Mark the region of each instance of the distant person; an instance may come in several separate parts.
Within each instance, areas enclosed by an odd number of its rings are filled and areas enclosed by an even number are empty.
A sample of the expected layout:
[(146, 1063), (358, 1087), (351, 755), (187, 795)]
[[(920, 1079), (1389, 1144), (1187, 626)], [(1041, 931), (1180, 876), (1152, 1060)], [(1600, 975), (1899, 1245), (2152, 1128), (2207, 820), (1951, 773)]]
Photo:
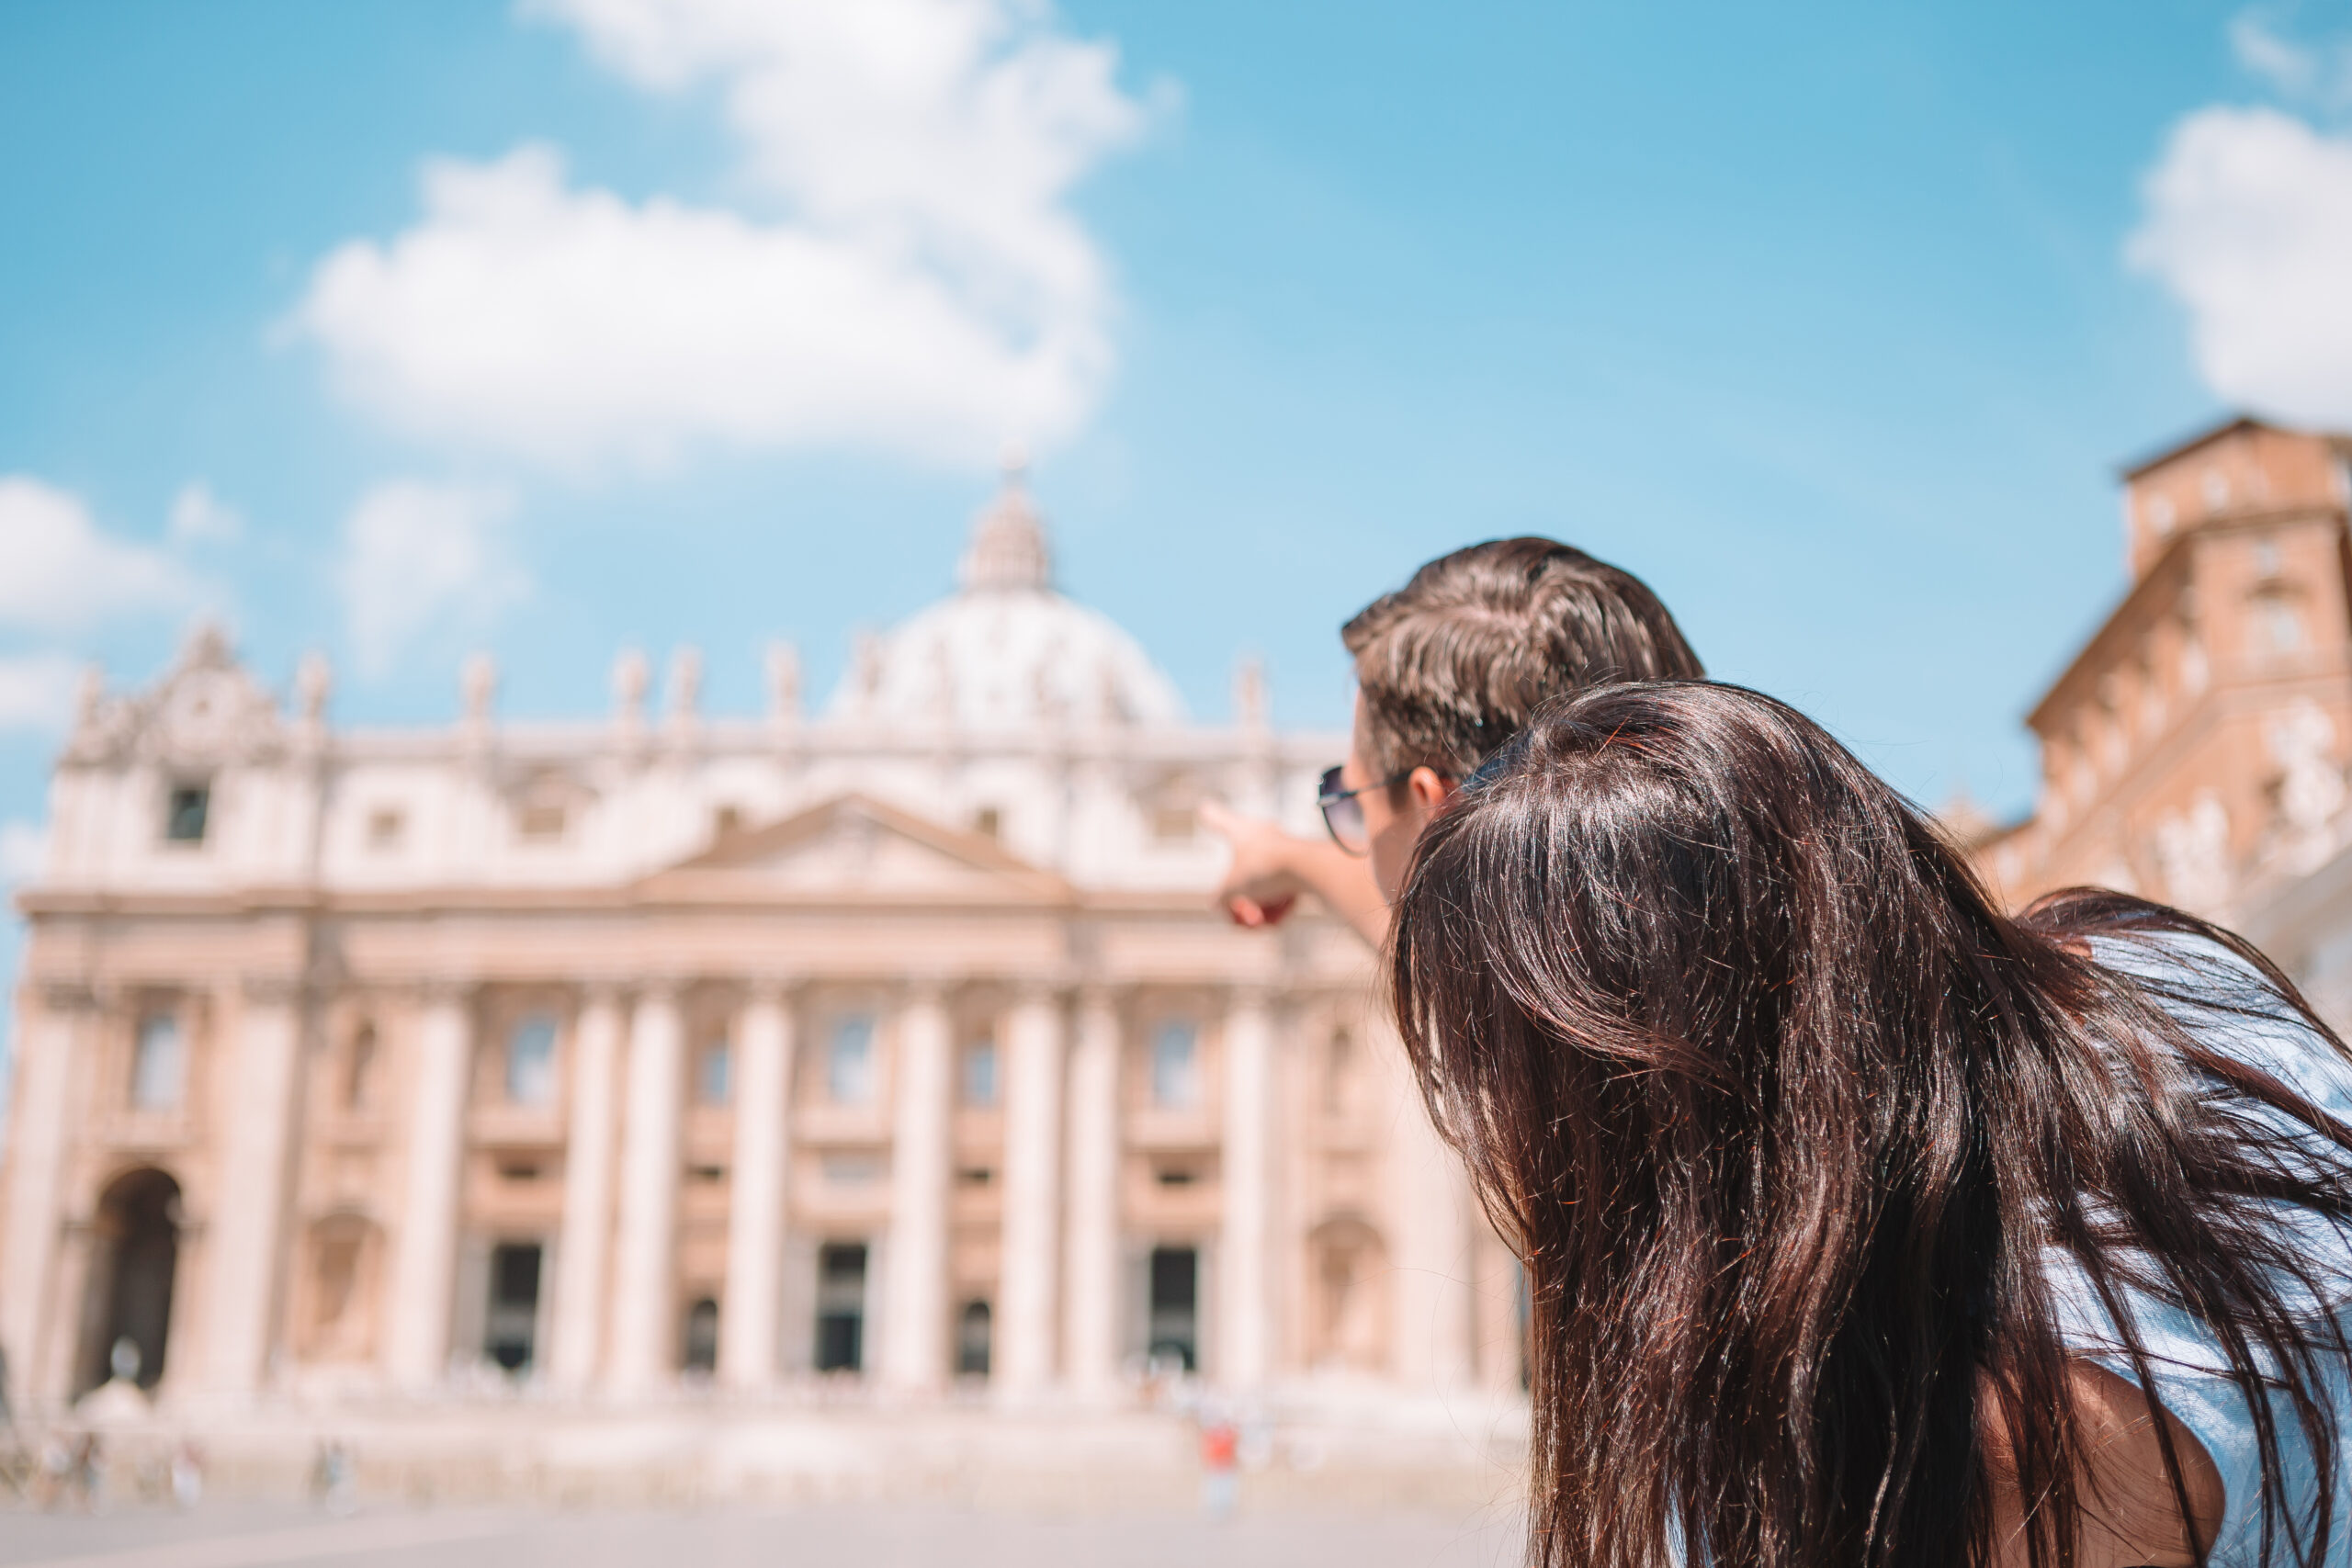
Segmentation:
[(1216, 899), (1241, 926), (1268, 927), (1282, 921), (1303, 893), (1313, 892), (1375, 946), (1382, 942), (1415, 840), (1457, 784), (1516, 731), (1543, 699), (1603, 681), (1701, 677), (1704, 671), (1663, 604), (1638, 578), (1562, 543), (1532, 536), (1474, 545), (1430, 561), (1401, 589), (1377, 599), (1341, 627), (1341, 639), (1354, 660), (1357, 691), (1349, 758), (1324, 776), (1319, 798), (1329, 838), (1302, 838), (1211, 803), (1203, 807), (1204, 823), (1228, 840), (1234, 852)]
[(1231, 1517), (1238, 1504), (1240, 1433), (1232, 1420), (1219, 1412), (1205, 1412), (1203, 1416), (1198, 1438), (1202, 1471), (1202, 1501), (1204, 1516), (1219, 1523)]
[(1531, 1308), (1532, 1562), (1545, 1568), (1713, 1563), (1754, 1568), (2025, 1568), (2342, 1563), (2352, 1558), (2352, 1058), (2281, 973), (2238, 938), (2186, 914), (2114, 893), (2074, 889), (2010, 919), (1939, 829), (1807, 718), (1766, 696), (1702, 682), (1606, 686), (1552, 703), (1467, 782), (1429, 828), (1396, 909), (1390, 1000), (1430, 1110), (1525, 1266)]
[(200, 1503), (203, 1490), (202, 1454), (191, 1438), (183, 1438), (175, 1447), (169, 1462), (168, 1476), (170, 1491), (175, 1504), (183, 1510), (192, 1509)]

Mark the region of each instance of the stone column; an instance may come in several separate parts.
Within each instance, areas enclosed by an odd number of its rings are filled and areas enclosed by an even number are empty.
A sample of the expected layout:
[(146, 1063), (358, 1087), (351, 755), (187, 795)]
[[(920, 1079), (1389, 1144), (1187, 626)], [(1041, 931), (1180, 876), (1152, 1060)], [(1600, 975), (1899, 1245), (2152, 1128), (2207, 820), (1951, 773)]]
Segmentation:
[(1069, 1083), (1070, 1138), (1067, 1213), (1066, 1370), (1070, 1384), (1082, 1394), (1100, 1397), (1115, 1387), (1120, 1352), (1120, 1030), (1115, 1002), (1106, 991), (1089, 990), (1080, 998)]
[(420, 1023), (408, 1134), (405, 1191), (394, 1253), (386, 1351), (387, 1371), (396, 1383), (413, 1387), (432, 1385), (443, 1378), (448, 1359), (459, 1189), (464, 1148), (464, 1119), (472, 1066), (471, 998), (462, 989), (436, 987), (427, 994)]
[(727, 1268), (720, 1319), (719, 1375), (729, 1386), (762, 1388), (776, 1380), (781, 1336), (781, 1271), (786, 1225), (789, 1154), (788, 1096), (795, 1041), (791, 1006), (779, 986), (754, 986), (736, 1032), (735, 1119)]
[(676, 1362), (673, 1337), (676, 1211), (682, 1152), (684, 1079), (683, 1027), (674, 987), (658, 983), (645, 987), (636, 1005), (628, 1053), (612, 1337), (607, 1382), (616, 1393), (643, 1393), (668, 1382)]
[(1253, 988), (1234, 991), (1224, 1027), (1225, 1116), (1222, 1156), (1222, 1214), (1218, 1265), (1221, 1277), (1218, 1380), (1229, 1389), (1249, 1390), (1263, 1384), (1271, 1369), (1273, 1314), (1270, 1287), (1272, 1055), (1272, 1024), (1266, 997)]
[(207, 1364), (201, 1383), (211, 1391), (233, 1395), (249, 1393), (260, 1385), (279, 1321), (277, 1287), (286, 1271), (281, 1268), (300, 1055), (300, 988), (293, 979), (248, 979), (220, 1107), (223, 1158), (206, 1285)]
[(1372, 1050), (1399, 1066), (1391, 1174), (1398, 1232), (1395, 1255), (1396, 1370), (1400, 1381), (1418, 1389), (1453, 1389), (1468, 1384), (1474, 1376), (1476, 1302), (1468, 1178), (1460, 1159), (1439, 1137), (1416, 1084), (1402, 1067), (1404, 1048), (1392, 1031), (1376, 1022)]
[(556, 1385), (577, 1392), (591, 1385), (597, 1375), (604, 1341), (612, 1220), (617, 1084), (622, 1028), (620, 1002), (611, 989), (598, 986), (588, 992), (577, 1023), (571, 1063), (563, 1203), (560, 1234), (549, 1366)]
[(1474, 1203), (1469, 1217), (1474, 1258), (1477, 1264), (1474, 1311), (1475, 1359), (1479, 1385), (1496, 1395), (1515, 1396), (1521, 1391), (1522, 1337), (1520, 1326), (1519, 1303), (1521, 1279), (1518, 1263), (1510, 1249)]
[(904, 1391), (932, 1391), (946, 1381), (948, 1210), (950, 1192), (950, 1023), (943, 994), (935, 985), (919, 985), (910, 990), (898, 1020), (895, 1070), (896, 1110), (892, 1152), (892, 1219), (887, 1264), (881, 1373), (886, 1385)]
[(79, 987), (47, 987), (26, 991), (39, 998), (27, 1026), (18, 1036), (18, 1066), (6, 1160), (6, 1248), (0, 1261), (0, 1346), (16, 1375), (16, 1388), (25, 1391), (45, 1361), (43, 1337), (71, 1337), (75, 1326), (69, 1314), (64, 1322), (43, 1323), (62, 1221), (61, 1178), (67, 1135), (69, 1081), (72, 1063), (87, 1049), (93, 998)]
[(999, 1389), (1011, 1399), (1035, 1395), (1052, 1382), (1055, 1371), (1057, 1276), (1059, 1257), (1063, 1043), (1061, 1009), (1054, 993), (1038, 987), (1020, 996), (1007, 1022), (1003, 1202), (996, 1366)]

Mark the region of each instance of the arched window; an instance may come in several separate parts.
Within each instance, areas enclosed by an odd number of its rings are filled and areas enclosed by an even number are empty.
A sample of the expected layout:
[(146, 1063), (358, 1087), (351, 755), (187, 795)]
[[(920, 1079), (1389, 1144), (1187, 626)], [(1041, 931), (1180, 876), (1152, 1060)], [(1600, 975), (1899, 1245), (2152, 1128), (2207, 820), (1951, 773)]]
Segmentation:
[(870, 1102), (874, 1095), (873, 1018), (864, 1015), (847, 1015), (835, 1021), (826, 1057), (826, 1085), (829, 1099), (840, 1105), (863, 1105)]
[(505, 1097), (511, 1104), (539, 1107), (552, 1102), (555, 1096), (555, 1055), (557, 1027), (553, 1018), (540, 1014), (527, 1015), (516, 1023), (507, 1043), (504, 1080)]
[(131, 1107), (147, 1111), (177, 1110), (182, 1099), (186, 1068), (184, 1039), (179, 1018), (170, 1011), (148, 1014), (140, 1021), (134, 1043), (130, 1089)]
[(1149, 1081), (1152, 1103), (1164, 1108), (1182, 1108), (1194, 1105), (1198, 1097), (1197, 1068), (1197, 1030), (1190, 1021), (1171, 1020), (1161, 1022), (1151, 1041)]

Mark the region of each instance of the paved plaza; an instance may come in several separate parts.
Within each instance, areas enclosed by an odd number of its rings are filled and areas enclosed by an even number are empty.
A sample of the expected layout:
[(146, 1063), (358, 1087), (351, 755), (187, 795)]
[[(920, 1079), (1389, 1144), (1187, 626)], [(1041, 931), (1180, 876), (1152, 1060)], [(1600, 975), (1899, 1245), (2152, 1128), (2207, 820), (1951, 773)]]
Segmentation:
[(720, 1509), (687, 1512), (369, 1509), (346, 1518), (296, 1506), (222, 1505), (184, 1512), (140, 1510), (88, 1515), (0, 1511), (0, 1568), (277, 1568), (313, 1563), (358, 1568), (431, 1563), (436, 1568), (775, 1568), (838, 1563), (861, 1568), (1170, 1568), (1215, 1562), (1217, 1568), (1500, 1568), (1515, 1560), (1516, 1521), (1502, 1510), (1464, 1514), (1398, 1511), (1247, 1511), (1221, 1524), (1190, 1513), (1037, 1514), (892, 1505), (832, 1506), (786, 1510)]

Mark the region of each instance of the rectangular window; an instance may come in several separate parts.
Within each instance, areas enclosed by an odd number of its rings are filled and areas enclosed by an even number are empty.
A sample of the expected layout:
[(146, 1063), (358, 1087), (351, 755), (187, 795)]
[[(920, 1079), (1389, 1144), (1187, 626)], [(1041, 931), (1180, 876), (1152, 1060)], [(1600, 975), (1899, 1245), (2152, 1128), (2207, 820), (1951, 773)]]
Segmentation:
[(172, 785), (167, 797), (164, 830), (165, 840), (175, 843), (198, 844), (205, 840), (209, 820), (209, 785), (202, 783), (184, 783)]
[(1152, 1103), (1164, 1108), (1188, 1108), (1197, 1101), (1197, 1030), (1190, 1021), (1171, 1020), (1161, 1022), (1151, 1038), (1149, 1077)]
[(2301, 622), (2295, 605), (2284, 596), (2265, 593), (2252, 601), (2257, 652), (2288, 653), (2297, 651), (2303, 644)]
[(820, 1169), (827, 1185), (845, 1188), (870, 1187), (881, 1182), (886, 1173), (885, 1166), (878, 1156), (870, 1153), (827, 1153), (820, 1156)]
[(815, 1362), (818, 1372), (862, 1371), (862, 1345), (867, 1249), (863, 1243), (838, 1243), (823, 1245), (819, 1251)]
[(695, 1099), (705, 1106), (721, 1107), (729, 1104), (731, 1092), (731, 1049), (729, 1042), (723, 1038), (705, 1044), (697, 1059), (695, 1077)]
[(976, 1108), (994, 1108), (998, 1103), (998, 1050), (993, 1039), (985, 1037), (967, 1043), (962, 1054), (960, 1081), (961, 1099), (966, 1105)]
[(874, 1094), (874, 1019), (865, 1015), (852, 1015), (836, 1020), (826, 1055), (826, 1084), (829, 1100), (839, 1105), (860, 1106), (871, 1103)]
[(522, 840), (537, 842), (548, 842), (562, 840), (568, 825), (566, 807), (560, 803), (539, 802), (524, 805), (516, 814), (517, 833)]
[(492, 1251), (483, 1346), (484, 1356), (509, 1373), (520, 1373), (533, 1363), (543, 1249), (538, 1243), (498, 1245)]
[(556, 1020), (545, 1015), (532, 1014), (518, 1021), (509, 1038), (505, 1064), (505, 1099), (512, 1104), (528, 1106), (551, 1105), (555, 1097)]
[(184, 1040), (178, 1018), (173, 1013), (153, 1013), (141, 1020), (135, 1038), (130, 1091), (131, 1107), (143, 1111), (169, 1111), (178, 1109), (182, 1097), (186, 1067)]
[(1156, 1247), (1150, 1255), (1148, 1340), (1148, 1358), (1158, 1367), (1197, 1371), (1198, 1253), (1194, 1247)]

